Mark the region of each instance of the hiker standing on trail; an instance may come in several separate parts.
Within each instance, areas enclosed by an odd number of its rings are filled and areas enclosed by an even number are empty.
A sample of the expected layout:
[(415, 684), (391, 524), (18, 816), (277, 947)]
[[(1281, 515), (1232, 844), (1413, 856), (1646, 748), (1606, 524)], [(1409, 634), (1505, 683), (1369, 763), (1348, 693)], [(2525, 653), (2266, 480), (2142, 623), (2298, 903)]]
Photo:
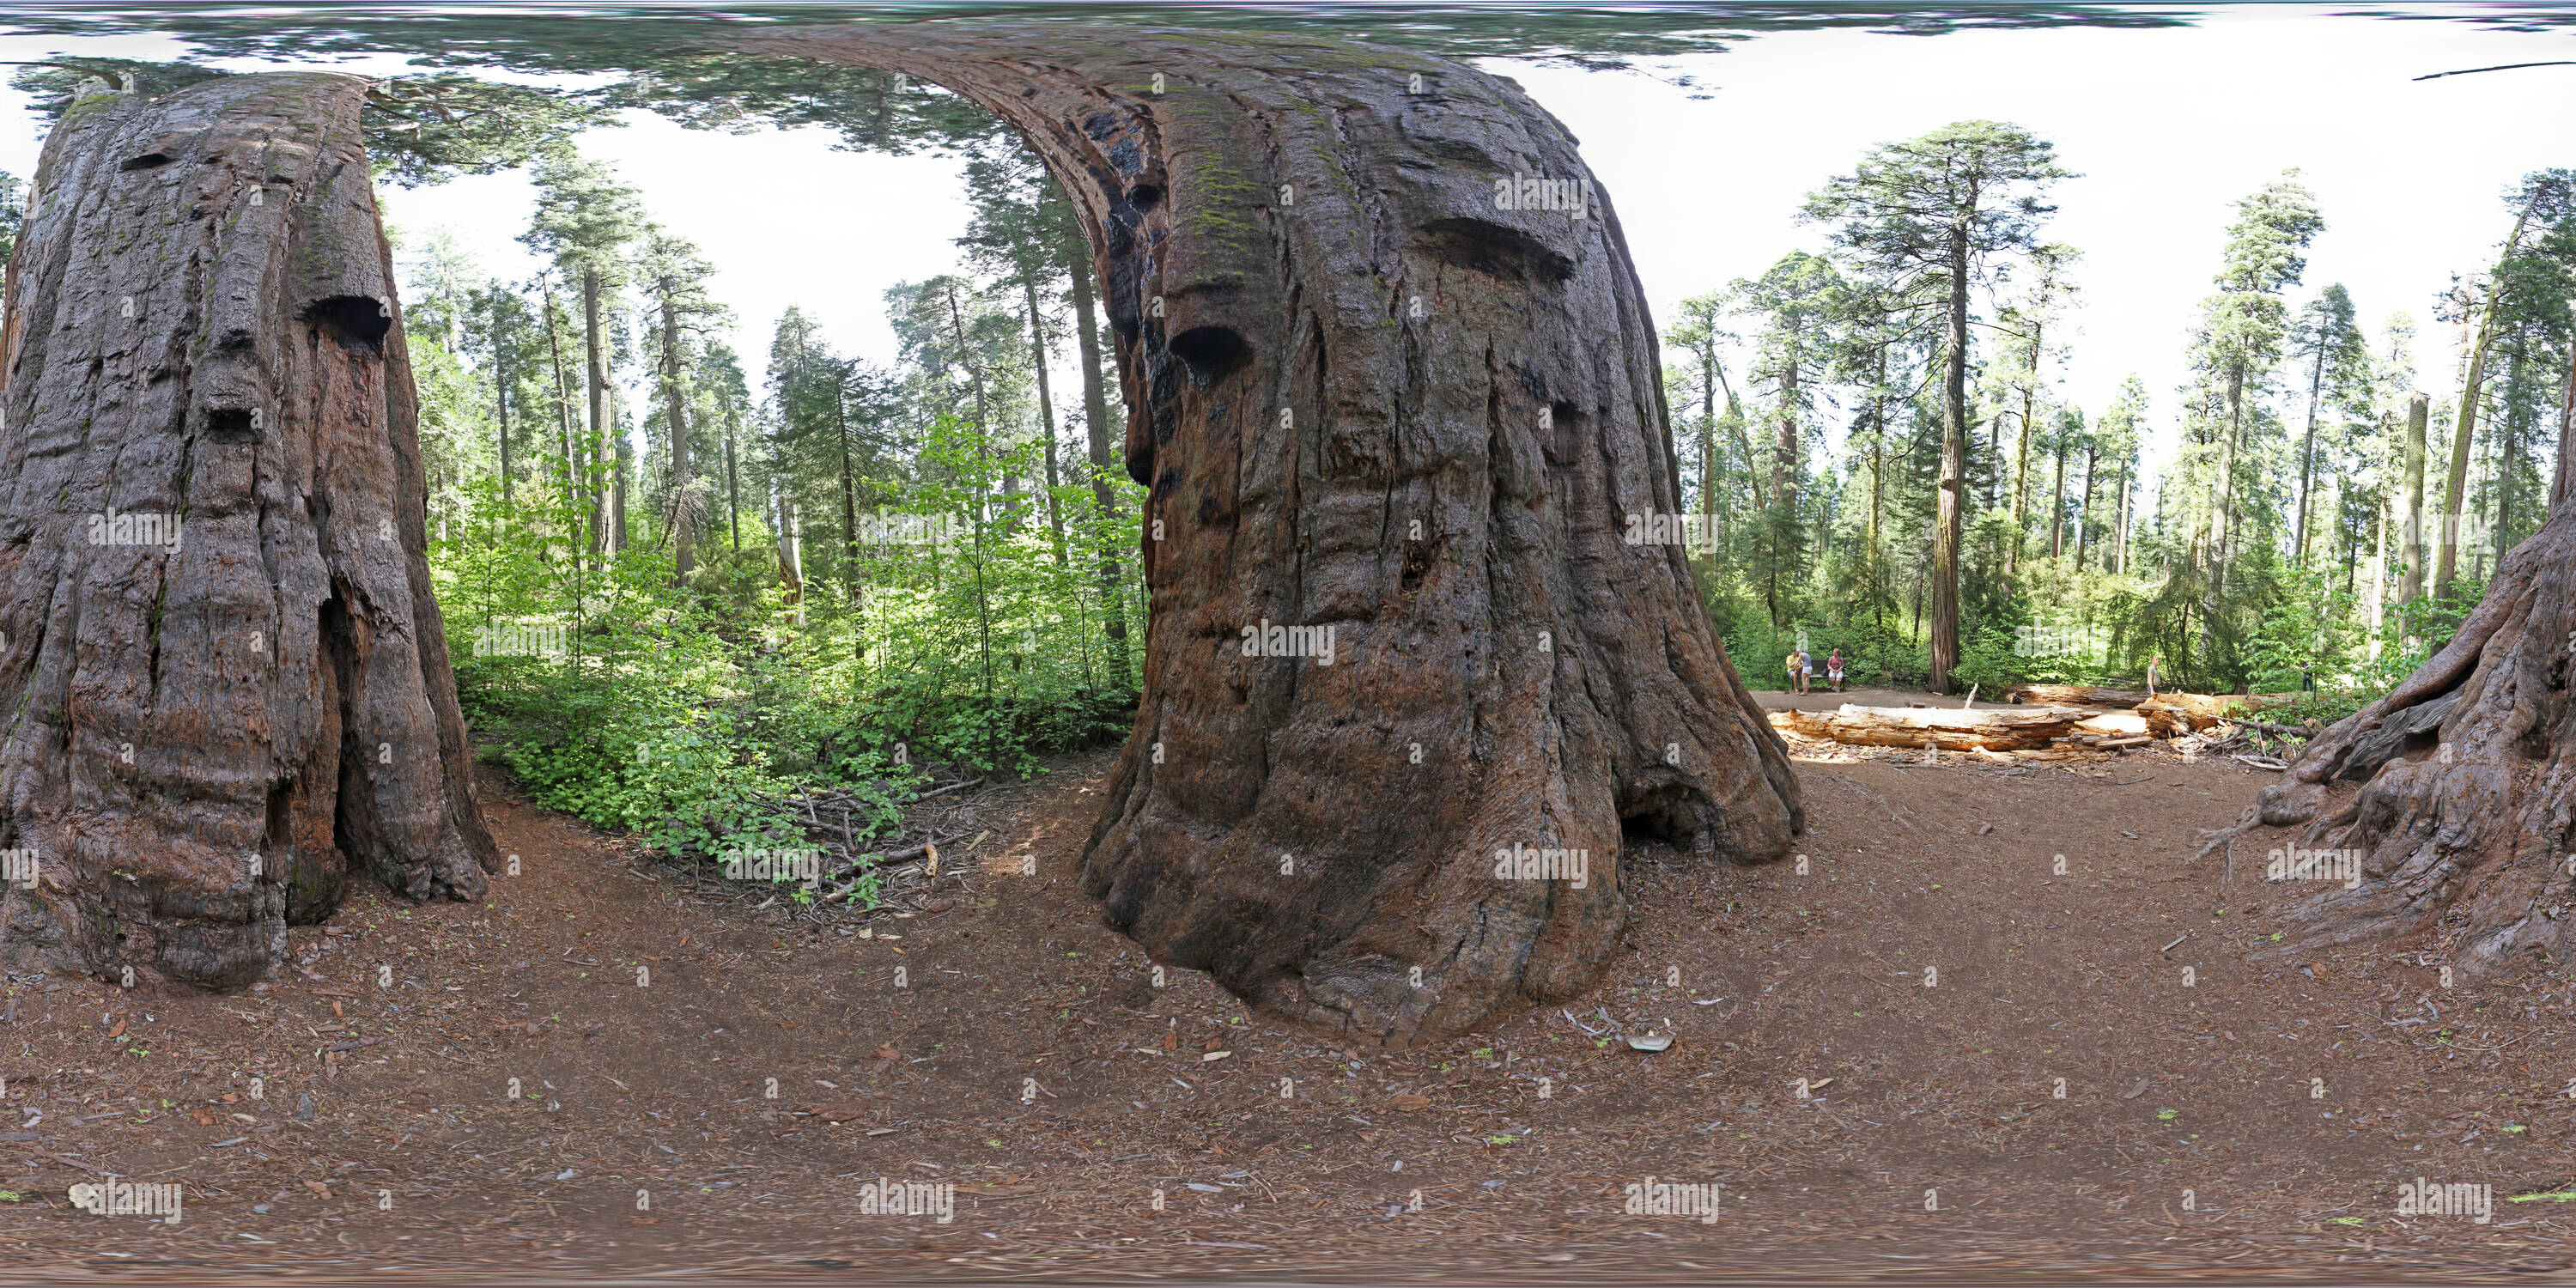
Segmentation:
[(1830, 685), (1834, 692), (1839, 693), (1843, 690), (1845, 666), (1837, 646), (1829, 655), (1827, 662), (1827, 672)]
[(2160, 655), (2152, 655), (2146, 671), (2146, 686), (2149, 699), (2153, 700), (2156, 695), (2161, 659)]
[(1807, 656), (1804, 650), (1795, 646), (1786, 658), (1786, 665), (1789, 675), (1791, 691), (1795, 694), (1806, 694)]
[(2303, 661), (2299, 667), (2301, 679), (2301, 693), (2306, 694), (2311, 694), (2315, 692), (2312, 661)]

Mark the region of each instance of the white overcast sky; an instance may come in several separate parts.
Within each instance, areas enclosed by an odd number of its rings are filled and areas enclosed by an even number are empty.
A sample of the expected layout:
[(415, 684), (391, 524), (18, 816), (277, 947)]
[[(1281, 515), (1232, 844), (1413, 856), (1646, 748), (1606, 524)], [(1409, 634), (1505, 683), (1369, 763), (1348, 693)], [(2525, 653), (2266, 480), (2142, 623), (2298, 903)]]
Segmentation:
[[(2576, 56), (2576, 35), (2501, 33), (2458, 23), (2337, 18), (2318, 8), (2246, 5), (2173, 30), (1985, 31), (1924, 38), (1831, 31), (1762, 36), (1723, 53), (1655, 64), (1656, 73), (1688, 73), (1711, 95), (1702, 102), (1657, 76), (1494, 63), (1568, 124), (1617, 207), (1658, 319), (1670, 319), (1679, 301), (1758, 273), (1790, 248), (1822, 249), (1823, 231), (1794, 221), (1801, 198), (1875, 145), (1974, 117), (2016, 122), (2053, 141), (2076, 178), (2058, 186), (2051, 236), (2085, 252), (2062, 396), (2097, 415), (2127, 373), (2145, 377), (2164, 454), (2187, 329), (2211, 284), (2232, 202), (2295, 166), (2319, 198), (2328, 226), (2313, 249), (2302, 297), (2330, 281), (2349, 288), (2374, 339), (2391, 309), (2412, 312), (2420, 328), (2417, 363), (2429, 388), (2449, 381), (2454, 339), (2430, 314), (2452, 274), (2488, 263), (2506, 228), (2502, 191), (2531, 168), (2576, 164), (2576, 66), (2413, 81), (2427, 72)], [(702, 246), (719, 271), (712, 289), (738, 316), (734, 342), (757, 371), (777, 316), (792, 303), (819, 317), (834, 345), (886, 362), (894, 352), (881, 301), (887, 286), (951, 270), (967, 215), (955, 162), (832, 151), (826, 131), (771, 131), (747, 137), (687, 131), (637, 112), (626, 128), (593, 132), (583, 144), (637, 187), (651, 215)], [(526, 180), (512, 173), (387, 194), (386, 213), (412, 245), (445, 228), (488, 273), (525, 278), (538, 264), (516, 241), (533, 206)], [(0, 57), (25, 60), (55, 51), (167, 59), (180, 47), (151, 37), (71, 41), (0, 36)], [(22, 96), (0, 89), (0, 169), (31, 174), (40, 142)], [(401, 69), (388, 59), (351, 68), (379, 74)]]

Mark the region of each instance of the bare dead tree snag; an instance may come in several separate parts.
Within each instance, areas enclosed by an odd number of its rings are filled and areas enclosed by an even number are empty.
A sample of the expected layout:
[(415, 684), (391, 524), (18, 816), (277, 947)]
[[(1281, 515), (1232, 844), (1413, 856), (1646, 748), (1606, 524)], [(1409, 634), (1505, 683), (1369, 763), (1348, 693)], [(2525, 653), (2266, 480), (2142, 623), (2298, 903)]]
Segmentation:
[[(766, 35), (746, 47), (900, 71), (961, 92), (1016, 127), (1066, 188), (1092, 243), (1130, 413), (1125, 460), (1152, 494), (1141, 519), (1151, 610), (1141, 710), (1082, 869), (1108, 920), (1163, 962), (1204, 969), (1262, 1011), (1373, 1044), (1455, 1035), (1509, 1009), (1577, 993), (1600, 971), (1624, 926), (1623, 831), (1677, 838), (1713, 859), (1779, 859), (1802, 822), (1795, 775), (1713, 633), (1680, 542), (1656, 544), (1652, 518), (1683, 513), (1654, 330), (1616, 218), (1563, 127), (1508, 80), (1416, 53), (1302, 37), (943, 22)], [(1522, 879), (1561, 861), (1579, 851), (1586, 878)]]
[(2309, 825), (2303, 842), (2312, 848), (2363, 850), (2361, 884), (2324, 890), (2298, 907), (2292, 923), (2304, 931), (2285, 951), (2408, 935), (2432, 937), (2451, 961), (2474, 972), (2496, 968), (2518, 952), (2535, 951), (2564, 963), (2576, 954), (2576, 730), (2567, 690), (2576, 659), (2576, 511), (2565, 507), (2506, 558), (2484, 597), (2448, 645), (2382, 699), (2325, 731), (2225, 836), (2253, 826)]
[(222, 988), (255, 980), (285, 953), (285, 926), (329, 916), (353, 867), (410, 899), (477, 897), (496, 858), (471, 790), (463, 723), (425, 559), (423, 477), (399, 306), (357, 126), (364, 81), (336, 74), (219, 77), (155, 99), (94, 93), (73, 106), (47, 140), (13, 270), (0, 361), (7, 382), (0, 440), (0, 694), (7, 702), (5, 844), (35, 851), (39, 879), (0, 906), (0, 950), (13, 960)]

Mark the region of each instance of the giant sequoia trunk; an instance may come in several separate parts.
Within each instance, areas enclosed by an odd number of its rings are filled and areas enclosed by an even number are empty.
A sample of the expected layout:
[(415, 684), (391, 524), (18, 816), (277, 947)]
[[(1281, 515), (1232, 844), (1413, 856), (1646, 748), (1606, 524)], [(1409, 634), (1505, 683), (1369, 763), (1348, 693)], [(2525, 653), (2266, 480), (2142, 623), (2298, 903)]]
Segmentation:
[[(1625, 920), (1623, 828), (1679, 839), (1707, 857), (1750, 863), (1779, 857), (1802, 820), (1793, 772), (1712, 633), (1681, 544), (1626, 544), (1629, 517), (1682, 512), (1654, 331), (1617, 224), (1563, 127), (1507, 80), (1419, 54), (1322, 39), (946, 22), (761, 37), (751, 47), (903, 71), (964, 93), (1018, 128), (1065, 186), (1092, 240), (1129, 403), (1126, 465), (1150, 489), (1141, 551), (1152, 596), (1142, 706), (1082, 868), (1109, 921), (1164, 962), (1200, 968), (1263, 1011), (1376, 1044), (1455, 1034), (1511, 1007), (1571, 995), (1596, 977)], [(1264, 626), (1330, 629), (1288, 641), (1310, 656), (1278, 655)]]
[(2364, 879), (2355, 889), (2329, 888), (2304, 904), (2293, 917), (2306, 931), (2290, 950), (2400, 935), (2432, 935), (2453, 962), (2472, 970), (2492, 968), (2519, 951), (2534, 950), (2563, 963), (2576, 955), (2576, 731), (2568, 690), (2576, 659), (2576, 509), (2564, 508), (2506, 558), (2485, 597), (2448, 645), (2384, 698), (2332, 727), (2299, 758), (2284, 781), (2265, 789), (2237, 827), (2309, 824), (2305, 843), (2318, 849), (2361, 849)]
[(222, 987), (252, 981), (285, 953), (285, 926), (328, 916), (352, 866), (410, 898), (477, 896), (494, 854), (471, 794), (463, 727), (424, 556), (423, 482), (409, 366), (358, 126), (363, 81), (337, 75), (259, 75), (212, 79), (154, 100), (100, 93), (73, 105), (46, 143), (10, 281), (5, 338), (5, 428), (0, 431), (0, 699), (7, 704), (5, 845), (33, 851), (41, 868), (31, 889), (9, 888), (0, 911), (0, 949), (13, 961)]

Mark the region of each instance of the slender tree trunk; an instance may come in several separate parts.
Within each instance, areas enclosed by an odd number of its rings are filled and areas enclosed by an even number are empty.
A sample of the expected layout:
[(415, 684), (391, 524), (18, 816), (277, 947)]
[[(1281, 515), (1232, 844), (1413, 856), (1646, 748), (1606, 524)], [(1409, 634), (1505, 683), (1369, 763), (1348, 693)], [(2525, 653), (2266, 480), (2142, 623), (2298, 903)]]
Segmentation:
[(727, 421), (724, 437), (729, 523), (732, 550), (738, 553), (741, 547), (739, 527), (739, 504), (737, 466), (737, 442), (740, 414), (739, 406), (728, 400)]
[(512, 505), (512, 474), (510, 428), (510, 394), (512, 383), (505, 340), (496, 333), (494, 340), (496, 405), (498, 416), (499, 448), (499, 472), (505, 511)]
[[(1619, 943), (1630, 885), (1619, 863), (1625, 826), (1745, 862), (1783, 858), (1801, 818), (1786, 754), (1724, 657), (1680, 548), (1623, 543), (1617, 505), (1678, 513), (1678, 473), (1645, 301), (1610, 211), (1561, 125), (1504, 79), (1434, 57), (1313, 37), (1246, 44), (1224, 34), (1060, 25), (1033, 44), (1023, 23), (963, 21), (744, 34), (744, 47), (906, 70), (938, 81), (1017, 127), (1064, 184), (1093, 240), (1130, 399), (1126, 466), (1151, 491), (1145, 573), (1154, 596), (1137, 721), (1083, 859), (1083, 886), (1160, 963), (1201, 968), (1258, 1009), (1368, 1044), (1433, 1041), (1590, 986)], [(1498, 206), (1491, 171), (1454, 161), (1462, 149), (1593, 183), (1583, 216)], [(1297, 657), (1240, 649), (1237, 627), (1335, 629), (1332, 666), (1315, 639)], [(1591, 855), (1587, 879), (1521, 879), (1516, 856), (1540, 848)], [(1439, 284), (1426, 318), (1399, 322), (1402, 284)], [(1357, 753), (1350, 728), (1389, 729), (1382, 753)], [(1188, 66), (1155, 96), (1140, 69)], [(1441, 121), (1436, 138), (1405, 127), (1429, 110)]]
[[(967, 370), (974, 403), (979, 457), (984, 453), (991, 441), (991, 426), (987, 388), (980, 364), (968, 356), (972, 351), (962, 323), (962, 309), (952, 280), (945, 291), (952, 324), (952, 340), (960, 356), (960, 364)], [(1005, 496), (1009, 495), (1009, 474), (1005, 471)]]
[(2321, 334), (2312, 372), (2311, 386), (2308, 392), (2306, 425), (2300, 456), (2300, 477), (2294, 540), (2294, 559), (2303, 562), (2306, 554), (2315, 440), (2318, 416), (2317, 402), (2322, 390), (2322, 373), (2326, 355), (2326, 343)]
[(2026, 531), (2027, 460), (2029, 443), (2033, 430), (2043, 326), (2040, 320), (2034, 316), (2030, 332), (2031, 348), (2019, 417), (2011, 513), (2011, 542), (2005, 553), (2007, 574), (2017, 573)]
[(1728, 406), (1727, 421), (1743, 461), (1749, 488), (1757, 511), (1768, 509), (1768, 504), (1761, 481), (1762, 473), (1749, 443), (1749, 436), (1745, 434), (1740, 406), (1730, 386), (1726, 385), (1722, 365), (1718, 370), (1720, 381), (1724, 386)]
[(634, 474), (631, 440), (623, 431), (619, 416), (619, 402), (613, 390), (609, 402), (610, 430), (613, 440), (613, 450), (609, 459), (612, 470), (612, 551), (624, 551), (630, 544), (628, 517), (629, 488)]
[(2098, 442), (2088, 439), (2083, 478), (2083, 486), (2076, 529), (2078, 540), (2075, 569), (2080, 573), (2085, 568), (2094, 495), (2094, 480), (2098, 451)]
[[(1103, 378), (1092, 264), (1075, 257), (1066, 263), (1074, 306), (1077, 347), (1081, 359), (1085, 421), (1091, 485), (1098, 510), (1113, 521), (1123, 518), (1113, 484), (1119, 465), (1117, 449), (1113, 442)], [(1131, 668), (1128, 646), (1127, 599), (1116, 557), (1104, 548), (1099, 569), (1105, 635), (1110, 642), (1113, 667), (1123, 683)]]
[(2055, 444), (2055, 469), (2051, 497), (2051, 521), (2050, 554), (2052, 559), (2063, 558), (2064, 509), (2063, 498), (2068, 448), (2061, 431)]
[(1700, 470), (1700, 506), (1704, 526), (1713, 531), (1718, 511), (1717, 498), (1719, 459), (1716, 443), (1716, 361), (1713, 339), (1700, 354), (1702, 373), (1701, 387), (1703, 414), (1698, 437), (1698, 450)]
[(2226, 398), (2227, 415), (2222, 430), (2224, 436), (2213, 507), (2207, 608), (2214, 614), (2223, 588), (2235, 528), (2233, 512), (2236, 462), (2242, 430), (2244, 388), (2248, 375), (2245, 362), (2235, 361), (2229, 365)]
[(2403, 452), (2401, 555), (2406, 566), (2399, 598), (2402, 603), (2410, 603), (2424, 594), (2427, 553), (2423, 523), (2423, 510), (2429, 412), (2429, 396), (2418, 392), (2410, 400)]
[[(2496, 567), (2500, 569), (2510, 548), (2511, 502), (2517, 464), (2521, 461), (2525, 441), (2523, 433), (2524, 407), (2510, 407), (2505, 418), (2494, 474), (2495, 494), (2495, 519), (2492, 537)], [(2507, 389), (2522, 388), (2527, 352), (2518, 337), (2510, 361)]]
[(864, 660), (864, 609), (860, 578), (861, 563), (856, 519), (854, 466), (845, 406), (844, 371), (836, 368), (833, 373), (836, 441), (839, 448), (841, 495), (844, 521), (843, 534), (842, 571), (846, 594), (853, 617), (854, 657)]
[(666, 416), (668, 423), (676, 584), (684, 584), (695, 566), (693, 545), (695, 518), (689, 495), (691, 476), (688, 445), (687, 395), (681, 358), (679, 321), (676, 301), (679, 284), (667, 275), (659, 281)]
[(1059, 567), (1069, 567), (1065, 530), (1054, 489), (1061, 485), (1057, 436), (1049, 384), (1047, 346), (1033, 278), (1023, 281), (1033, 352), (1033, 367), (1044, 436), (1044, 463), (1047, 492), (1045, 507), (1051, 532), (1053, 552)]
[(2548, 505), (2548, 514), (2554, 517), (2572, 494), (2576, 494), (2576, 352), (2571, 352), (2562, 397), (2555, 470)]
[(801, 517), (793, 500), (781, 494), (776, 499), (775, 509), (777, 540), (781, 581), (785, 591), (783, 598), (786, 603), (798, 607), (794, 619), (797, 625), (804, 624), (803, 597), (804, 578), (801, 561)]
[(2370, 626), (2369, 661), (2375, 664), (2382, 655), (2386, 614), (2387, 589), (2386, 578), (2390, 524), (2386, 514), (2376, 515), (2374, 554), (2371, 561), (2371, 576), (2368, 589), (2368, 610)]
[[(602, 276), (595, 267), (584, 267), (581, 274), (588, 422), (596, 465), (608, 465), (613, 459), (610, 438), (614, 433), (608, 372), (608, 359), (603, 321)], [(618, 482), (613, 473), (601, 482), (592, 504), (592, 521), (595, 552), (604, 558), (617, 548), (610, 509), (612, 491)]]
[[(2491, 284), (2484, 306), (2478, 309), (2479, 321), (2469, 353), (2463, 394), (2459, 406), (2444, 497), (2444, 520), (2434, 591), (2438, 594), (2447, 594), (2455, 571), (2459, 521), (2465, 498), (2468, 460), (2483, 390), (2485, 362), (2494, 324), (2496, 287)], [(2498, 265), (2514, 258), (2530, 212), (2528, 206), (2518, 216)]]
[(2114, 570), (2118, 575), (2127, 576), (2126, 550), (2130, 527), (2130, 512), (2133, 490), (2130, 463), (2124, 459), (2119, 472), (2117, 518), (2115, 530)]
[[(539, 281), (544, 308), (559, 422), (566, 501), (574, 506), (579, 503), (581, 469), (577, 463), (575, 431), (567, 370), (563, 357), (555, 305), (547, 279), (541, 275)], [(582, 534), (575, 533), (570, 545), (575, 571), (581, 567), (585, 544)]]
[(1959, 573), (1963, 533), (1969, 281), (1968, 229), (1959, 223), (1950, 229), (1947, 264), (1949, 272), (1943, 379), (1943, 437), (1936, 514), (1935, 552), (1931, 571), (1930, 688), (1945, 695), (1951, 691), (1950, 672), (1960, 659)]
[(1786, 519), (1794, 520), (1798, 503), (1801, 449), (1797, 407), (1798, 373), (1794, 360), (1784, 371), (1781, 394), (1783, 403), (1776, 429), (1773, 467), (1773, 497)]
[(498, 857), (476, 805), (441, 613), (431, 594), (418, 415), (391, 262), (373, 200), (359, 124), (365, 81), (332, 74), (241, 74), (207, 80), (158, 96), (85, 96), (47, 137), (34, 186), (48, 198), (21, 231), (1, 334), (0, 629), (12, 646), (0, 673), (9, 845), (34, 854), (35, 880), (0, 891), (0, 958), (16, 970), (53, 969), (136, 985), (246, 986), (285, 963), (288, 926), (328, 919), (355, 868), (407, 899), (478, 898)]

